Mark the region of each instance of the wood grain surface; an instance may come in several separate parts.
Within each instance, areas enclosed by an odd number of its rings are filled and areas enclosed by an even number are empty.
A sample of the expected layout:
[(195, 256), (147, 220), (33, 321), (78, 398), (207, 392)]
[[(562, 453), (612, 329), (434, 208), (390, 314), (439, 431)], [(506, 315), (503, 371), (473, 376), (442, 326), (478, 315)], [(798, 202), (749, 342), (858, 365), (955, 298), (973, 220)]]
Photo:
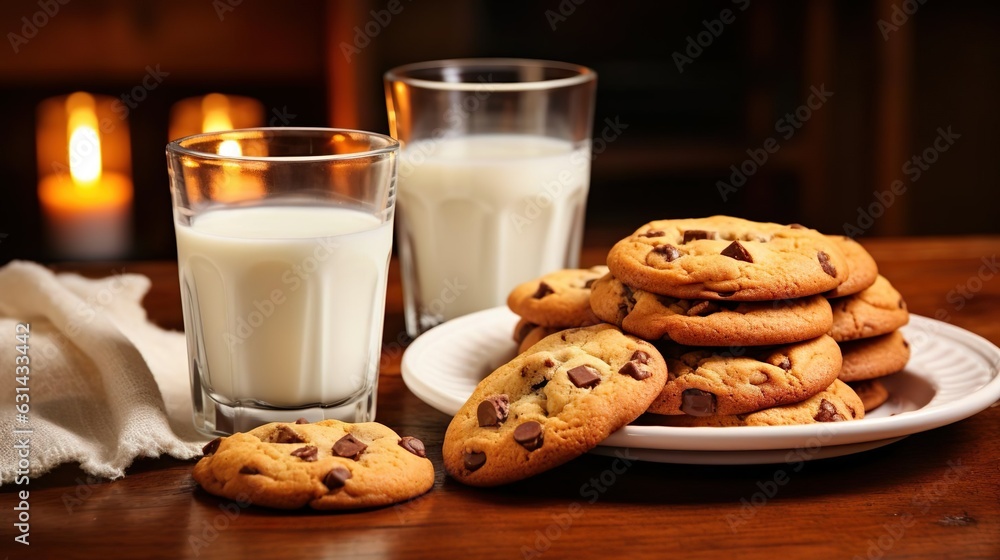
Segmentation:
[[(245, 508), (203, 493), (190, 478), (192, 463), (166, 459), (137, 461), (124, 479), (111, 482), (91, 480), (72, 465), (30, 482), (31, 547), (13, 544), (12, 511), (18, 486), (3, 486), (2, 556), (17, 558), (517, 558), (617, 557), (634, 558), (1000, 558), (1000, 407), (995, 406), (965, 421), (909, 437), (883, 448), (849, 456), (805, 463), (751, 466), (701, 466), (646, 463), (589, 455), (536, 478), (492, 490), (465, 487), (443, 475), (440, 448), (448, 417), (421, 402), (407, 390), (398, 374), (403, 311), (397, 266), (393, 263), (385, 331), (387, 363), (380, 380), (378, 420), (400, 432), (423, 438), (437, 470), (437, 482), (431, 493), (403, 505), (336, 515)], [(1000, 237), (879, 239), (864, 242), (879, 262), (882, 271), (906, 298), (912, 312), (945, 320), (1000, 344)], [(154, 286), (145, 303), (153, 320), (166, 328), (182, 328), (175, 263), (154, 263), (66, 265), (56, 268), (96, 276), (124, 270), (151, 276)], [(601, 263), (607, 246), (585, 250), (583, 265)]]

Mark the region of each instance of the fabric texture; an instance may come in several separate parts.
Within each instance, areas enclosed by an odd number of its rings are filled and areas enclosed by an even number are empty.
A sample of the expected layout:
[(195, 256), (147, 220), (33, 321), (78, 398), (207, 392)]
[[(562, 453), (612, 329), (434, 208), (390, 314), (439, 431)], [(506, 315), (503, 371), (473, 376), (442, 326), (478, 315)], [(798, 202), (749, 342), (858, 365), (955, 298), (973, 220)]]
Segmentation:
[[(149, 278), (137, 274), (119, 274), (93, 281), (74, 274), (56, 274), (35, 263), (15, 261), (0, 269), (0, 372), (0, 456), (0, 484), (8, 484), (24, 473), (22, 458), (28, 454), (28, 475), (33, 479), (64, 463), (77, 462), (85, 472), (96, 477), (120, 478), (136, 457), (156, 457), (166, 454), (182, 460), (197, 457), (206, 438), (194, 431), (184, 334), (161, 329), (149, 322), (141, 303), (150, 286)], [(26, 339), (28, 364), (18, 348)], [(28, 404), (24, 417), (15, 406)], [(28, 365), (28, 376), (15, 367)]]

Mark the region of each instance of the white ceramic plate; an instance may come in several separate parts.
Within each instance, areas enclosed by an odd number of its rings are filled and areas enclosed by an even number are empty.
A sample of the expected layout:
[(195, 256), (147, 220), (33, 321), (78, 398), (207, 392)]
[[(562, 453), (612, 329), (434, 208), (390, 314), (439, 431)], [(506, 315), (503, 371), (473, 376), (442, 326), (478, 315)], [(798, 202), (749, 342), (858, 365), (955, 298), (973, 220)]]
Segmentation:
[[(910, 435), (962, 420), (988, 407), (1000, 399), (1000, 348), (979, 336), (955, 326), (913, 314), (903, 332), (911, 345), (912, 357), (905, 370), (884, 380), (891, 399), (860, 421), (791, 426), (720, 428), (694, 428), (630, 425), (610, 435), (595, 452), (605, 454), (614, 453), (615, 448), (628, 448), (633, 456), (649, 461), (707, 464), (772, 463), (834, 457), (886, 445)], [(454, 414), (462, 406), (481, 379), (514, 356), (517, 348), (510, 336), (518, 318), (503, 306), (451, 320), (418, 337), (407, 349), (402, 360), (402, 376), (409, 389), (424, 402), (445, 413)]]

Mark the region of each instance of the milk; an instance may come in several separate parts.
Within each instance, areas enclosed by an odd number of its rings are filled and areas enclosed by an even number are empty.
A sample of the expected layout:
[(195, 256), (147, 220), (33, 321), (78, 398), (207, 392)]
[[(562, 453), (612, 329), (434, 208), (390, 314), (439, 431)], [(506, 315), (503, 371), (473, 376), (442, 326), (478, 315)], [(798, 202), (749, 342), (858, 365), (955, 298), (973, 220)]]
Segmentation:
[(190, 358), (201, 365), (202, 385), (215, 401), (281, 407), (342, 403), (362, 393), (374, 382), (379, 356), (386, 285), (386, 271), (392, 243), (392, 224), (360, 211), (327, 206), (259, 206), (212, 211), (196, 216), (190, 226), (177, 224), (178, 254)]
[(416, 141), (403, 147), (399, 171), (398, 211), (407, 300), (419, 302), (421, 328), (474, 311), (504, 304), (507, 296), (516, 285), (552, 270), (577, 266), (589, 179), (589, 146), (544, 137), (524, 135), (487, 134), (447, 139)]

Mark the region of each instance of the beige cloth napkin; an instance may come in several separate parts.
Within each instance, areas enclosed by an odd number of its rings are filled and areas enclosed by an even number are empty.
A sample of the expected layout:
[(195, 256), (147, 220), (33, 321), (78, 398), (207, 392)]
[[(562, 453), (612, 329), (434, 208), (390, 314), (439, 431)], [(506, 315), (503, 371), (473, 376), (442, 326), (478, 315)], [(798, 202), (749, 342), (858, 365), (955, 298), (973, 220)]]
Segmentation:
[[(30, 478), (39, 476), (63, 463), (78, 462), (84, 471), (96, 477), (119, 478), (136, 457), (155, 457), (165, 454), (182, 459), (196, 457), (205, 438), (193, 429), (184, 334), (166, 331), (148, 322), (141, 302), (151, 283), (145, 276), (125, 273), (94, 281), (72, 274), (56, 274), (35, 263), (16, 261), (0, 268), (0, 484), (11, 483), (18, 474), (19, 455), (28, 454)], [(29, 373), (26, 383), (29, 409), (24, 420), (16, 409), (17, 387), (23, 387), (14, 371), (19, 353), (16, 328), (19, 323), (31, 325), (28, 340)]]

